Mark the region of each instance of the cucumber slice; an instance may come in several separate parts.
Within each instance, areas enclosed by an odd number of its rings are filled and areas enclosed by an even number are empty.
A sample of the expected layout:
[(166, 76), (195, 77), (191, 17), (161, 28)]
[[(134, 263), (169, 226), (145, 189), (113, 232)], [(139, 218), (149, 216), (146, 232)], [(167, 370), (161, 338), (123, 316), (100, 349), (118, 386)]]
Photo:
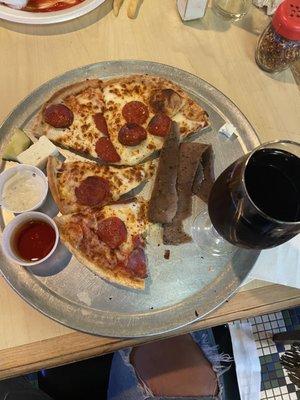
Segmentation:
[(10, 161), (17, 161), (16, 157), (30, 146), (32, 142), (24, 132), (24, 131), (18, 128), (15, 128), (12, 136), (10, 140), (4, 149), (2, 158), (5, 160)]

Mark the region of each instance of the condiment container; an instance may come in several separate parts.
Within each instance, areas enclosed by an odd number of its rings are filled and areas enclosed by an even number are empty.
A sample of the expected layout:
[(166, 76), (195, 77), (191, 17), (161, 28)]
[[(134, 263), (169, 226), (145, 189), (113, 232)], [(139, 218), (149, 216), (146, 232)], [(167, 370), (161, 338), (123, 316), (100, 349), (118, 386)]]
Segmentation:
[(177, 0), (177, 7), (180, 15), (183, 21), (193, 20), (196, 19), (201, 18), (204, 16), (206, 9), (208, 1), (209, 0)]
[(18, 213), (35, 210), (42, 206), (47, 196), (48, 190), (48, 182), (46, 176), (39, 168), (29, 165), (20, 164), (6, 170), (0, 174), (0, 205), (11, 212)]
[[(33, 211), (20, 214), (16, 217), (7, 225), (3, 231), (2, 246), (5, 255), (12, 261), (24, 266), (33, 266), (41, 263), (48, 259), (52, 255), (56, 248), (59, 240), (59, 234), (58, 229), (54, 221), (48, 215), (38, 212)], [(34, 243), (35, 246), (48, 246), (49, 250), (44, 257), (34, 260), (23, 259), (19, 253), (18, 254), (16, 241), (18, 240), (17, 236), (21, 228), (32, 222), (40, 222), (45, 223), (53, 229), (54, 233), (53, 244), (51, 248), (49, 246), (49, 235), (39, 236), (37, 232), (31, 234), (30, 241)], [(45, 238), (47, 242), (45, 245)]]
[(239, 20), (245, 16), (248, 12), (250, 9), (252, 2), (251, 0), (213, 0), (212, 3), (212, 9), (219, 15), (228, 20), (235, 21)]
[(285, 0), (280, 4), (275, 13), (272, 20), (260, 37), (257, 46), (255, 56), (256, 62), (260, 68), (268, 72), (272, 73), (281, 71), (287, 68), (300, 57), (300, 0)]

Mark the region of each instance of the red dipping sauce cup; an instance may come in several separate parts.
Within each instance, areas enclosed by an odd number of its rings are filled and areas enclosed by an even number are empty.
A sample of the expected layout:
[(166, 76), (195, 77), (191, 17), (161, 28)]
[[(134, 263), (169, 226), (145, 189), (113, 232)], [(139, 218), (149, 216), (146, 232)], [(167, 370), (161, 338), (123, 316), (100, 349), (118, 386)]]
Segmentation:
[(14, 218), (4, 229), (3, 234), (2, 246), (5, 254), (10, 260), (24, 266), (33, 266), (41, 263), (48, 259), (52, 255), (56, 248), (59, 240), (59, 234), (58, 229), (54, 221), (48, 215), (38, 212), (31, 211), (23, 213)]

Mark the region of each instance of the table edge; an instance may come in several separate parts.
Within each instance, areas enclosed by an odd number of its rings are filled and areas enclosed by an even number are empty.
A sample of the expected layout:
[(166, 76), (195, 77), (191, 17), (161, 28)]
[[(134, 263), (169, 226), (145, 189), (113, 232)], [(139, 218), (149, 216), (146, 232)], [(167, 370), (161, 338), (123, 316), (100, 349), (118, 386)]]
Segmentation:
[(232, 299), (228, 301), (222, 306), (201, 320), (193, 324), (172, 332), (153, 337), (120, 339), (113, 338), (99, 337), (79, 332), (68, 333), (60, 336), (6, 349), (0, 350), (0, 380), (36, 371), (42, 368), (50, 368), (61, 365), (75, 362), (96, 356), (112, 352), (125, 347), (138, 345), (163, 338), (174, 336), (226, 323), (235, 320), (277, 311), (287, 308), (300, 305), (300, 290), (295, 288), (288, 287), (280, 285), (269, 285), (271, 286), (253, 289), (237, 293)]

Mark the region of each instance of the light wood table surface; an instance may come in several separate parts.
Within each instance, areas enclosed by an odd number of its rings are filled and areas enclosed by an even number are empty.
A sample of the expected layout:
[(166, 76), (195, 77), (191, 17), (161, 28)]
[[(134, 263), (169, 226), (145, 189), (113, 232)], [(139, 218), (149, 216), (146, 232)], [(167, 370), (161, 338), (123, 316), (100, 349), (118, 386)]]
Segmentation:
[[(278, 138), (299, 139), (300, 113), (300, 102), (299, 91), (292, 73), (288, 70), (276, 76), (270, 76), (258, 69), (254, 61), (254, 52), (258, 35), (267, 24), (267, 19), (263, 13), (255, 9), (242, 21), (232, 24), (219, 19), (208, 9), (204, 19), (182, 24), (175, 6), (175, 0), (144, 0), (137, 19), (129, 20), (126, 16), (126, 6), (122, 9), (118, 18), (113, 17), (110, 0), (91, 13), (73, 21), (52, 26), (24, 26), (0, 20), (0, 97), (1, 101), (0, 120), (4, 119), (19, 101), (42, 83), (68, 70), (87, 64), (104, 60), (127, 59), (140, 59), (161, 62), (181, 68), (195, 74), (211, 83), (236, 103), (256, 129), (262, 142)], [(97, 355), (130, 345), (142, 344), (146, 339), (124, 340), (96, 337), (74, 331), (52, 321), (30, 307), (0, 277), (0, 379)], [(185, 332), (220, 324), (237, 319), (294, 306), (300, 305), (300, 290), (257, 282), (249, 285), (233, 297), (230, 301), (198, 323), (181, 330)]]

